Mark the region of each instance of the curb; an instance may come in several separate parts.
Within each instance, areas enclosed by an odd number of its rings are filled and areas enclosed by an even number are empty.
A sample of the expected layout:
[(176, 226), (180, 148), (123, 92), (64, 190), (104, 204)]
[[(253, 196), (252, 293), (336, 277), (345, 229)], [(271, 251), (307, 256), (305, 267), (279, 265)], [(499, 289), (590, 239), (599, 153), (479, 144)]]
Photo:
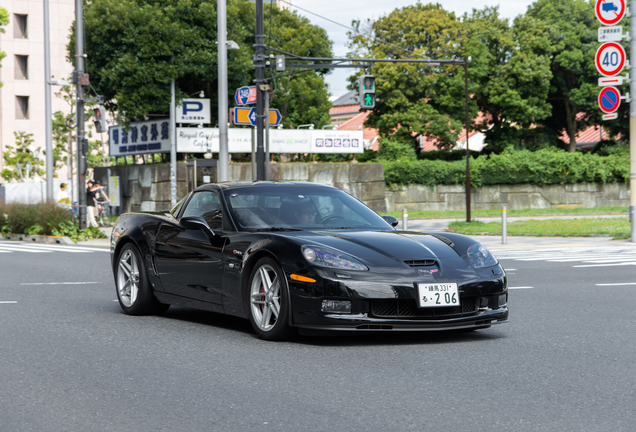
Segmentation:
[(21, 241), (43, 243), (51, 243), (69, 245), (75, 245), (76, 243), (72, 241), (69, 237), (65, 236), (53, 236), (35, 235), (13, 234), (8, 234), (5, 236), (0, 235), (0, 240)]

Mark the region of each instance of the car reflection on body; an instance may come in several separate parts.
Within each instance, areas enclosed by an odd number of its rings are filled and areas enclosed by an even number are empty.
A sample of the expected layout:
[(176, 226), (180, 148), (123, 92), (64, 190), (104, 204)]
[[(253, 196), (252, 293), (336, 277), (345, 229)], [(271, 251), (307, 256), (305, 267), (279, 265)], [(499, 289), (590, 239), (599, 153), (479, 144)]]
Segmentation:
[(149, 213), (126, 213), (118, 219), (111, 238), (111, 257), (119, 303), (125, 313), (135, 315), (163, 313), (172, 305), (202, 309), (249, 319), (257, 335), (266, 340), (284, 340), (295, 330), (381, 331), (479, 329), (508, 321), (507, 278), (503, 269), (487, 248), (468, 237), (450, 233), (396, 232), (397, 218), (380, 216), (355, 198), (336, 188), (310, 183), (230, 182), (200, 186), (169, 211)]

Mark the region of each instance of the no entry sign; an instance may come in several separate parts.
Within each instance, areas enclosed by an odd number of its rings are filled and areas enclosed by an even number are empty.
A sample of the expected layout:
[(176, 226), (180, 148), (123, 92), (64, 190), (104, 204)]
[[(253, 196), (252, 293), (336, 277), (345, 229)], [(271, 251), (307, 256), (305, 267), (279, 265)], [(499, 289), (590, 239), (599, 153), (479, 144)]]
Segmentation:
[(604, 87), (600, 92), (598, 98), (599, 106), (604, 113), (611, 113), (617, 110), (620, 105), (621, 100), (621, 96), (619, 91), (614, 87)]
[(626, 8), (625, 0), (597, 0), (595, 10), (596, 16), (603, 25), (610, 26), (614, 25), (621, 21), (621, 20), (625, 14)]
[(603, 44), (597, 51), (595, 58), (595, 63), (598, 71), (605, 76), (614, 76), (621, 72), (625, 65), (626, 55), (624, 48), (619, 44), (615, 42), (609, 42)]

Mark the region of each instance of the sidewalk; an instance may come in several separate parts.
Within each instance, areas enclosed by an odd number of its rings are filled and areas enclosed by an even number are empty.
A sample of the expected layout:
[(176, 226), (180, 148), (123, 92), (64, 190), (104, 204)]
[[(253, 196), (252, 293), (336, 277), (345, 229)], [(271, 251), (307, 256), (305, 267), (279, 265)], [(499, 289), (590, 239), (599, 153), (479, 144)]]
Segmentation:
[[(483, 236), (475, 235), (470, 237), (483, 244), (490, 249), (523, 248), (578, 247), (588, 247), (636, 245), (628, 240), (612, 240), (612, 237), (606, 236), (580, 237), (547, 237), (513, 236), (508, 235), (506, 245), (502, 244), (502, 236)], [(439, 219), (409, 219), (407, 226), (409, 231), (434, 232), (444, 232), (451, 222), (466, 220), (462, 218), (441, 218)], [(628, 218), (628, 215), (606, 214), (587, 214), (585, 215), (562, 215), (528, 216), (508, 217), (506, 221), (511, 222), (521, 220), (541, 219), (596, 218), (605, 217), (609, 218), (620, 217)], [(472, 219), (484, 222), (500, 222), (502, 217), (477, 217)], [(401, 218), (396, 229), (400, 230), (402, 226)]]

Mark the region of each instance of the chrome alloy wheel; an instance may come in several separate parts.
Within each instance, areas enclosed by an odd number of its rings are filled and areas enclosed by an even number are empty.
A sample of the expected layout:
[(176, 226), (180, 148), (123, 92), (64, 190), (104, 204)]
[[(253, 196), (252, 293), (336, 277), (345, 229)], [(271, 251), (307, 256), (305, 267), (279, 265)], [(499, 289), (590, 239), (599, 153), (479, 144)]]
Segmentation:
[(258, 269), (258, 273), (254, 275), (251, 285), (250, 294), (251, 310), (254, 321), (261, 331), (266, 332), (270, 331), (276, 325), (280, 312), (281, 282), (274, 268), (268, 264), (264, 264)]
[(117, 287), (120, 300), (125, 307), (130, 307), (134, 305), (137, 299), (139, 291), (139, 269), (136, 257), (132, 250), (128, 249), (121, 256), (119, 260), (117, 279)]

